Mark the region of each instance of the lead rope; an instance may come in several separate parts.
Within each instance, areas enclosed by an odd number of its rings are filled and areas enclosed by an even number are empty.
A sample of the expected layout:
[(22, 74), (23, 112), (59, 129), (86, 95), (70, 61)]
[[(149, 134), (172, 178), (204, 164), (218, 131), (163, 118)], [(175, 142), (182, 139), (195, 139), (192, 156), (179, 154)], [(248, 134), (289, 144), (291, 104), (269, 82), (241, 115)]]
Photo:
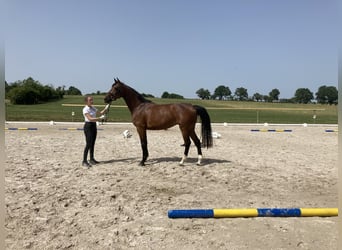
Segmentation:
[(101, 120), (101, 123), (103, 126), (104, 122), (107, 122), (110, 106), (110, 103), (108, 107), (109, 108), (105, 111), (104, 116), (105, 114), (105, 118)]
[(108, 117), (110, 108), (110, 104), (109, 103), (108, 110), (107, 108), (106, 113), (105, 122), (107, 122)]

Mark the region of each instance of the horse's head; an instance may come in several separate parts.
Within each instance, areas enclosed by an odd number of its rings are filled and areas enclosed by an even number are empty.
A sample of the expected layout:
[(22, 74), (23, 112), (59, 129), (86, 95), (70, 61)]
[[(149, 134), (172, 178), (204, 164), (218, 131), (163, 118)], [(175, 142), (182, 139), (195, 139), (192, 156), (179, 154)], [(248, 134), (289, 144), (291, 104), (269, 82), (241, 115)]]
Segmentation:
[(106, 103), (110, 103), (123, 96), (121, 94), (121, 90), (122, 82), (117, 78), (115, 79), (114, 77), (114, 82), (111, 89), (110, 90), (106, 95), (104, 99), (105, 104)]

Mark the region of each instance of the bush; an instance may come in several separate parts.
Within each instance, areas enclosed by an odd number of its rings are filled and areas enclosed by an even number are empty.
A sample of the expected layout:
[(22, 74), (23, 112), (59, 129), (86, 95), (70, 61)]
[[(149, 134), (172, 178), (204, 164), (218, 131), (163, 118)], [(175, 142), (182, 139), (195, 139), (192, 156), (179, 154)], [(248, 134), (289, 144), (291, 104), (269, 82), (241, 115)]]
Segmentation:
[(39, 92), (36, 90), (30, 87), (19, 87), (11, 89), (8, 95), (12, 104), (37, 104), (39, 101)]
[(6, 85), (6, 98), (9, 98), (12, 104), (36, 104), (49, 101), (51, 100), (55, 100), (63, 98), (63, 95), (61, 91), (55, 89), (51, 86), (46, 85), (44, 86), (30, 77), (27, 79), (22, 81), (18, 81), (9, 85)]

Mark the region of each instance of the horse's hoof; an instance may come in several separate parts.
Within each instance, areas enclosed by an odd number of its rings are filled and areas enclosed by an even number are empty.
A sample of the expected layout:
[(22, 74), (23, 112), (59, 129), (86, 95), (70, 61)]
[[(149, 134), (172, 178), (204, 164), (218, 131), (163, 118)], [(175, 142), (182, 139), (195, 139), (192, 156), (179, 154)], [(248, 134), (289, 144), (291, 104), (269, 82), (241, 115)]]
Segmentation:
[(145, 166), (145, 165), (142, 161), (141, 163), (140, 161), (139, 166)]

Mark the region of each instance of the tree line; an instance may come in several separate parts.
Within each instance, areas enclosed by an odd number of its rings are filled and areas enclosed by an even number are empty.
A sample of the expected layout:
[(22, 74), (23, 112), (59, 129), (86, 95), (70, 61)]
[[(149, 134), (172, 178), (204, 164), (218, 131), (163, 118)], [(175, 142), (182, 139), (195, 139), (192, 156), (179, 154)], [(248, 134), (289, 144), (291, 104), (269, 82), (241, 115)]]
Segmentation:
[(279, 99), (280, 91), (276, 88), (271, 90), (267, 95), (263, 95), (259, 93), (256, 93), (249, 97), (247, 88), (241, 87), (236, 88), (235, 92), (233, 94), (228, 86), (220, 85), (215, 88), (213, 95), (208, 89), (201, 88), (196, 91), (197, 96), (202, 99), (225, 100), (249, 101), (266, 102), (278, 102), (301, 103), (305, 104), (315, 102), (322, 104), (338, 104), (338, 89), (334, 86), (328, 86), (324, 85), (320, 86), (315, 94), (316, 97), (314, 97), (314, 93), (307, 88), (298, 88), (295, 92), (294, 97), (287, 99)]
[[(280, 92), (277, 88), (273, 89), (266, 95), (256, 93), (251, 96), (248, 95), (248, 90), (243, 87), (237, 87), (233, 94), (228, 86), (220, 85), (215, 88), (213, 95), (208, 89), (201, 88), (196, 91), (197, 96), (201, 99), (224, 100), (249, 101), (264, 102), (278, 102), (301, 103), (305, 104), (315, 102), (322, 104), (338, 104), (338, 91), (336, 87), (323, 85), (319, 87), (314, 98), (314, 93), (307, 88), (298, 88), (295, 92), (294, 97), (287, 99), (279, 99)], [(61, 99), (66, 95), (82, 95), (82, 92), (77, 88), (71, 85), (67, 90), (64, 85), (55, 88), (51, 85), (44, 85), (30, 77), (21, 81), (20, 80), (9, 84), (5, 81), (5, 93), (6, 99), (9, 99), (12, 104), (36, 104)], [(160, 98), (181, 99), (185, 98), (181, 95), (165, 91)], [(146, 97), (154, 97), (152, 94), (142, 94)], [(91, 94), (104, 94), (99, 91)]]
[(5, 81), (5, 98), (10, 100), (11, 104), (37, 104), (47, 102), (49, 101), (62, 99), (66, 95), (82, 95), (82, 92), (74, 86), (70, 86), (67, 90), (64, 85), (56, 88), (51, 85), (44, 85), (30, 77), (22, 81), (20, 80), (9, 84)]

